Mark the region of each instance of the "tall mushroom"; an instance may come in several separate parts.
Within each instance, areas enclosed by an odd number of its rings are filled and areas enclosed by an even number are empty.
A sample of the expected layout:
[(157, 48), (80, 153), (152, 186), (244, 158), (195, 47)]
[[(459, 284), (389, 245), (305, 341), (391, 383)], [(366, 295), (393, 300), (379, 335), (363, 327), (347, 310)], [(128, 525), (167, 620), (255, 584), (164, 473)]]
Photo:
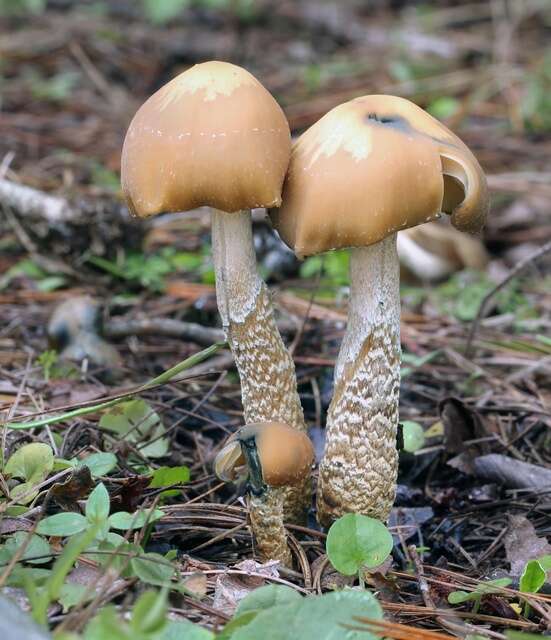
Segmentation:
[(442, 124), (408, 100), (392, 96), (377, 95), (358, 98), (334, 108), (301, 136), (294, 146), (283, 193), (282, 207), (271, 215), (283, 240), (301, 257), (351, 246), (348, 324), (336, 364), (334, 395), (328, 412), (326, 442), (318, 489), (318, 516), (323, 525), (347, 512), (357, 512), (386, 520), (394, 500), (397, 469), (396, 437), (400, 378), (400, 322), (399, 267), (396, 245), (397, 231), (439, 218), (441, 211), (450, 214), (452, 225), (463, 231), (478, 231), (483, 225), (488, 207), (487, 187), (482, 170), (468, 147)]
[(227, 481), (246, 480), (248, 486), (252, 523), (257, 533), (256, 540), (262, 555), (267, 558), (274, 557), (279, 559), (286, 565), (291, 565), (291, 556), (286, 541), (283, 510), (274, 488), (297, 488), (303, 486), (305, 479), (309, 478), (314, 458), (313, 446), (308, 436), (284, 423), (271, 421), (246, 425), (233, 435), (216, 457), (214, 464), (215, 473), (221, 479)]
[[(297, 389), (294, 365), (276, 326), (268, 289), (258, 274), (252, 236), (250, 209), (256, 207), (278, 207), (281, 202), (281, 190), (290, 155), (290, 132), (285, 116), (271, 94), (246, 70), (225, 62), (214, 61), (196, 65), (170, 81), (147, 100), (132, 119), (124, 142), (121, 173), (123, 189), (131, 212), (141, 218), (168, 211), (185, 211), (201, 206), (212, 206), (212, 245), (218, 307), (240, 377), (245, 422), (280, 420), (299, 430), (306, 429)], [(309, 486), (307, 481), (300, 490), (287, 495), (285, 507), (289, 517), (301, 520), (310, 501)]]

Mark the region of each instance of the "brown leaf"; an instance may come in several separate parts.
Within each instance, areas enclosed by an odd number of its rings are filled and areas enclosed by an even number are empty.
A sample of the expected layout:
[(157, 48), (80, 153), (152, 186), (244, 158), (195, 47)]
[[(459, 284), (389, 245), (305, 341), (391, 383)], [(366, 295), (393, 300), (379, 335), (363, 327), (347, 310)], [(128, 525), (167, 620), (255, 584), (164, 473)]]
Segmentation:
[(84, 465), (76, 469), (71, 473), (66, 481), (61, 483), (55, 483), (49, 490), (46, 495), (45, 504), (52, 500), (63, 509), (67, 511), (80, 511), (78, 501), (87, 497), (94, 484), (91, 475), (90, 469)]
[(125, 479), (120, 487), (111, 497), (112, 511), (121, 511), (134, 512), (139, 505), (144, 492), (152, 479), (148, 476), (137, 475)]
[(196, 596), (200, 598), (204, 597), (206, 595), (207, 587), (207, 578), (206, 574), (198, 572), (188, 577), (183, 581), (183, 585), (187, 590), (191, 592)]
[(267, 583), (263, 576), (267, 578), (274, 577), (279, 577), (278, 567), (279, 561), (270, 561), (264, 564), (258, 563), (253, 560), (245, 560), (235, 565), (234, 568), (245, 572), (250, 572), (257, 575), (245, 575), (225, 574), (218, 576), (216, 583), (214, 599), (213, 604), (214, 608), (230, 615), (234, 613), (240, 601), (255, 589)]
[(465, 442), (486, 435), (482, 421), (479, 414), (468, 408), (460, 399), (453, 397), (449, 397), (442, 400), (439, 405), (439, 409), (442, 423), (444, 428), (444, 443), (447, 452), (457, 454), (469, 450), (476, 449), (473, 453), (480, 452), (480, 450), (471, 446), (466, 447)]
[(544, 555), (551, 554), (551, 545), (545, 538), (537, 536), (535, 529), (531, 522), (523, 515), (509, 515), (509, 529), (504, 538), (504, 543), (507, 559), (511, 566), (511, 574), (516, 577), (521, 575), (527, 562), (530, 560), (536, 559)]

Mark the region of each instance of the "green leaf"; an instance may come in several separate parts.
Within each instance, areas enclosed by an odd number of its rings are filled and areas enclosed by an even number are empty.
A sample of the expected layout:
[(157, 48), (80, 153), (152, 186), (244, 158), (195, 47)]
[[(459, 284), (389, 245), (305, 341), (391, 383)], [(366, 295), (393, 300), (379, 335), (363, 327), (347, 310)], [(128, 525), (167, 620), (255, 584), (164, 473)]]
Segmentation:
[(42, 443), (32, 443), (23, 446), (14, 453), (9, 459), (3, 472), (14, 477), (22, 478), (32, 484), (37, 484), (44, 480), (53, 469), (54, 461), (53, 451), (49, 445)]
[(82, 460), (78, 461), (78, 465), (81, 466), (86, 465), (90, 470), (91, 474), (94, 478), (107, 475), (109, 473), (117, 466), (117, 458), (113, 453), (105, 452), (101, 452), (99, 453), (95, 453), (88, 456)]
[(134, 632), (139, 635), (144, 634), (152, 634), (156, 633), (162, 629), (166, 622), (167, 604), (167, 598), (166, 589), (159, 592), (148, 590), (143, 593), (138, 599), (133, 607), (131, 619), (131, 626)]
[(504, 578), (500, 578), (483, 582), (477, 585), (476, 590), (479, 593), (484, 594), (488, 594), (499, 593), (502, 587), (508, 587), (512, 582), (511, 578), (505, 577)]
[(536, 634), (516, 631), (514, 630), (509, 630), (505, 633), (507, 640), (541, 640), (545, 637), (540, 634)]
[(186, 620), (180, 621), (169, 621), (158, 636), (158, 640), (215, 640), (215, 636), (212, 632)]
[(165, 430), (158, 415), (147, 402), (138, 398), (133, 400), (120, 403), (102, 416), (99, 426), (115, 433), (121, 437), (136, 445), (142, 455), (149, 458), (156, 458), (165, 456), (168, 451), (168, 440), (164, 438)]
[(150, 21), (156, 24), (165, 24), (180, 14), (183, 10), (189, 6), (191, 0), (141, 0), (147, 17)]
[(392, 549), (393, 545), (392, 537), (385, 525), (375, 519), (359, 514), (347, 514), (333, 523), (327, 535), (326, 548), (327, 554), (331, 563), (336, 570), (345, 575), (354, 575), (362, 568), (375, 568), (385, 561)]
[(45, 518), (39, 522), (36, 531), (40, 534), (50, 536), (56, 536), (60, 537), (73, 535), (83, 531), (89, 526), (88, 520), (81, 514), (69, 512), (63, 512)]
[(403, 432), (404, 450), (408, 452), (413, 453), (423, 447), (425, 443), (425, 437), (423, 428), (419, 423), (412, 421), (402, 421), (402, 426)]
[(33, 487), (35, 487), (34, 483), (24, 482), (12, 488), (10, 492), (10, 498), (20, 504), (27, 504), (31, 502), (38, 495), (39, 491)]
[(460, 590), (454, 591), (448, 594), (448, 602), (451, 604), (461, 604), (465, 602), (470, 601), (476, 600), (480, 598), (481, 594), (477, 592), (467, 592)]
[(188, 467), (184, 466), (180, 466), (176, 467), (161, 467), (155, 470), (149, 485), (149, 487), (154, 488), (169, 486), (177, 484), (182, 484), (188, 482), (190, 478), (190, 471)]
[(84, 633), (84, 640), (132, 640), (136, 635), (131, 633), (126, 623), (118, 617), (114, 606), (102, 607), (99, 612), (90, 622), (87, 626)]
[(367, 631), (359, 631), (345, 630), (344, 624), (354, 624), (354, 617), (363, 616), (372, 619), (382, 619), (382, 609), (374, 596), (368, 591), (345, 590), (322, 595), (303, 598), (294, 603), (270, 607), (269, 609), (259, 612), (249, 623), (234, 630), (230, 640), (286, 640), (300, 637), (301, 640), (363, 640), (375, 640), (375, 636)]
[(546, 571), (547, 571), (551, 570), (551, 555), (546, 555), (539, 558), (538, 557), (538, 561), (542, 568)]
[(546, 582), (546, 572), (543, 568), (538, 560), (531, 560), (528, 561), (520, 578), (519, 589), (522, 593), (537, 593)]
[(150, 524), (162, 518), (164, 514), (162, 510), (157, 509), (152, 512), (149, 510), (142, 510), (131, 514), (127, 512), (119, 512), (112, 514), (109, 518), (109, 523), (112, 528), (123, 530), (138, 529), (143, 527), (146, 522)]
[[(42, 564), (50, 562), (52, 556), (50, 547), (46, 540), (37, 535), (33, 534), (20, 560), (28, 562), (32, 564)], [(29, 534), (23, 531), (18, 531), (7, 539), (5, 544), (0, 549), (0, 565), (6, 565), (11, 560), (18, 550), (26, 541)]]
[(430, 114), (439, 119), (446, 119), (454, 115), (460, 107), (459, 101), (453, 97), (443, 96), (434, 100), (428, 105), (427, 110)]
[(134, 574), (144, 582), (148, 584), (159, 586), (164, 586), (169, 585), (176, 569), (162, 556), (155, 553), (146, 553), (134, 558), (132, 558), (130, 562)]
[(90, 523), (99, 524), (106, 520), (109, 516), (110, 504), (110, 500), (108, 492), (103, 483), (99, 483), (89, 496), (86, 503), (86, 517)]
[(87, 585), (77, 583), (65, 582), (61, 587), (58, 600), (63, 608), (63, 613), (67, 613), (67, 611), (78, 604), (91, 601), (95, 596), (96, 594), (94, 589), (89, 589)]
[(265, 610), (271, 607), (276, 606), (296, 603), (302, 599), (302, 596), (295, 590), (284, 585), (271, 584), (255, 589), (240, 602), (235, 613), (236, 617), (251, 611)]

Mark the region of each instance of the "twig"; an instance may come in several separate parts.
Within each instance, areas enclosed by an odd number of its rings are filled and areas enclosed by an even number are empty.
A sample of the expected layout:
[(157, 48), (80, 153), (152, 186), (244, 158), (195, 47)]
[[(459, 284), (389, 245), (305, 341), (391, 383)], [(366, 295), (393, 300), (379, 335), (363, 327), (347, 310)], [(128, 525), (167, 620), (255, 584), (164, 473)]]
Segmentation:
[(79, 216), (78, 212), (72, 208), (68, 201), (63, 198), (57, 196), (53, 196), (38, 190), (4, 179), (0, 179), (0, 202), (13, 208), (20, 214), (26, 216), (43, 218), (53, 223), (67, 222), (76, 220)]
[(215, 342), (221, 342), (225, 340), (223, 330), (203, 326), (199, 324), (166, 318), (157, 318), (153, 319), (141, 318), (142, 319), (126, 320), (120, 319), (108, 321), (104, 328), (104, 335), (108, 338), (119, 338), (131, 335), (158, 335), (189, 340), (201, 345), (210, 345)]
[(529, 266), (551, 251), (551, 241), (545, 244), (539, 249), (517, 264), (502, 281), (497, 284), (490, 292), (488, 292), (481, 302), (476, 316), (472, 323), (466, 345), (465, 352), (466, 357), (470, 356), (472, 344), (487, 305), (490, 300), (513, 279)]

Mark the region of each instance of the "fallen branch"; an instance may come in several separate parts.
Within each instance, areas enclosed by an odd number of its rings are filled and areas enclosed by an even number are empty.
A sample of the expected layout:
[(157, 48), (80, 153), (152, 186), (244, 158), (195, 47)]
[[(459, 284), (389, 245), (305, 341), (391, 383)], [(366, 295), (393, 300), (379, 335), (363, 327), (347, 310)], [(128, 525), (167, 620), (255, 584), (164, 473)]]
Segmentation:
[(224, 332), (220, 329), (205, 327), (199, 324), (166, 318), (149, 319), (144, 318), (135, 320), (111, 319), (104, 327), (104, 337), (109, 338), (121, 338), (130, 335), (152, 335), (178, 338), (191, 341), (201, 345), (210, 345), (216, 342), (221, 342), (225, 341)]
[(20, 215), (32, 217), (38, 217), (53, 223), (67, 222), (76, 220), (79, 216), (79, 212), (72, 207), (66, 199), (57, 196), (53, 196), (33, 188), (29, 187), (4, 179), (0, 179), (0, 204), (8, 206), (17, 211)]

